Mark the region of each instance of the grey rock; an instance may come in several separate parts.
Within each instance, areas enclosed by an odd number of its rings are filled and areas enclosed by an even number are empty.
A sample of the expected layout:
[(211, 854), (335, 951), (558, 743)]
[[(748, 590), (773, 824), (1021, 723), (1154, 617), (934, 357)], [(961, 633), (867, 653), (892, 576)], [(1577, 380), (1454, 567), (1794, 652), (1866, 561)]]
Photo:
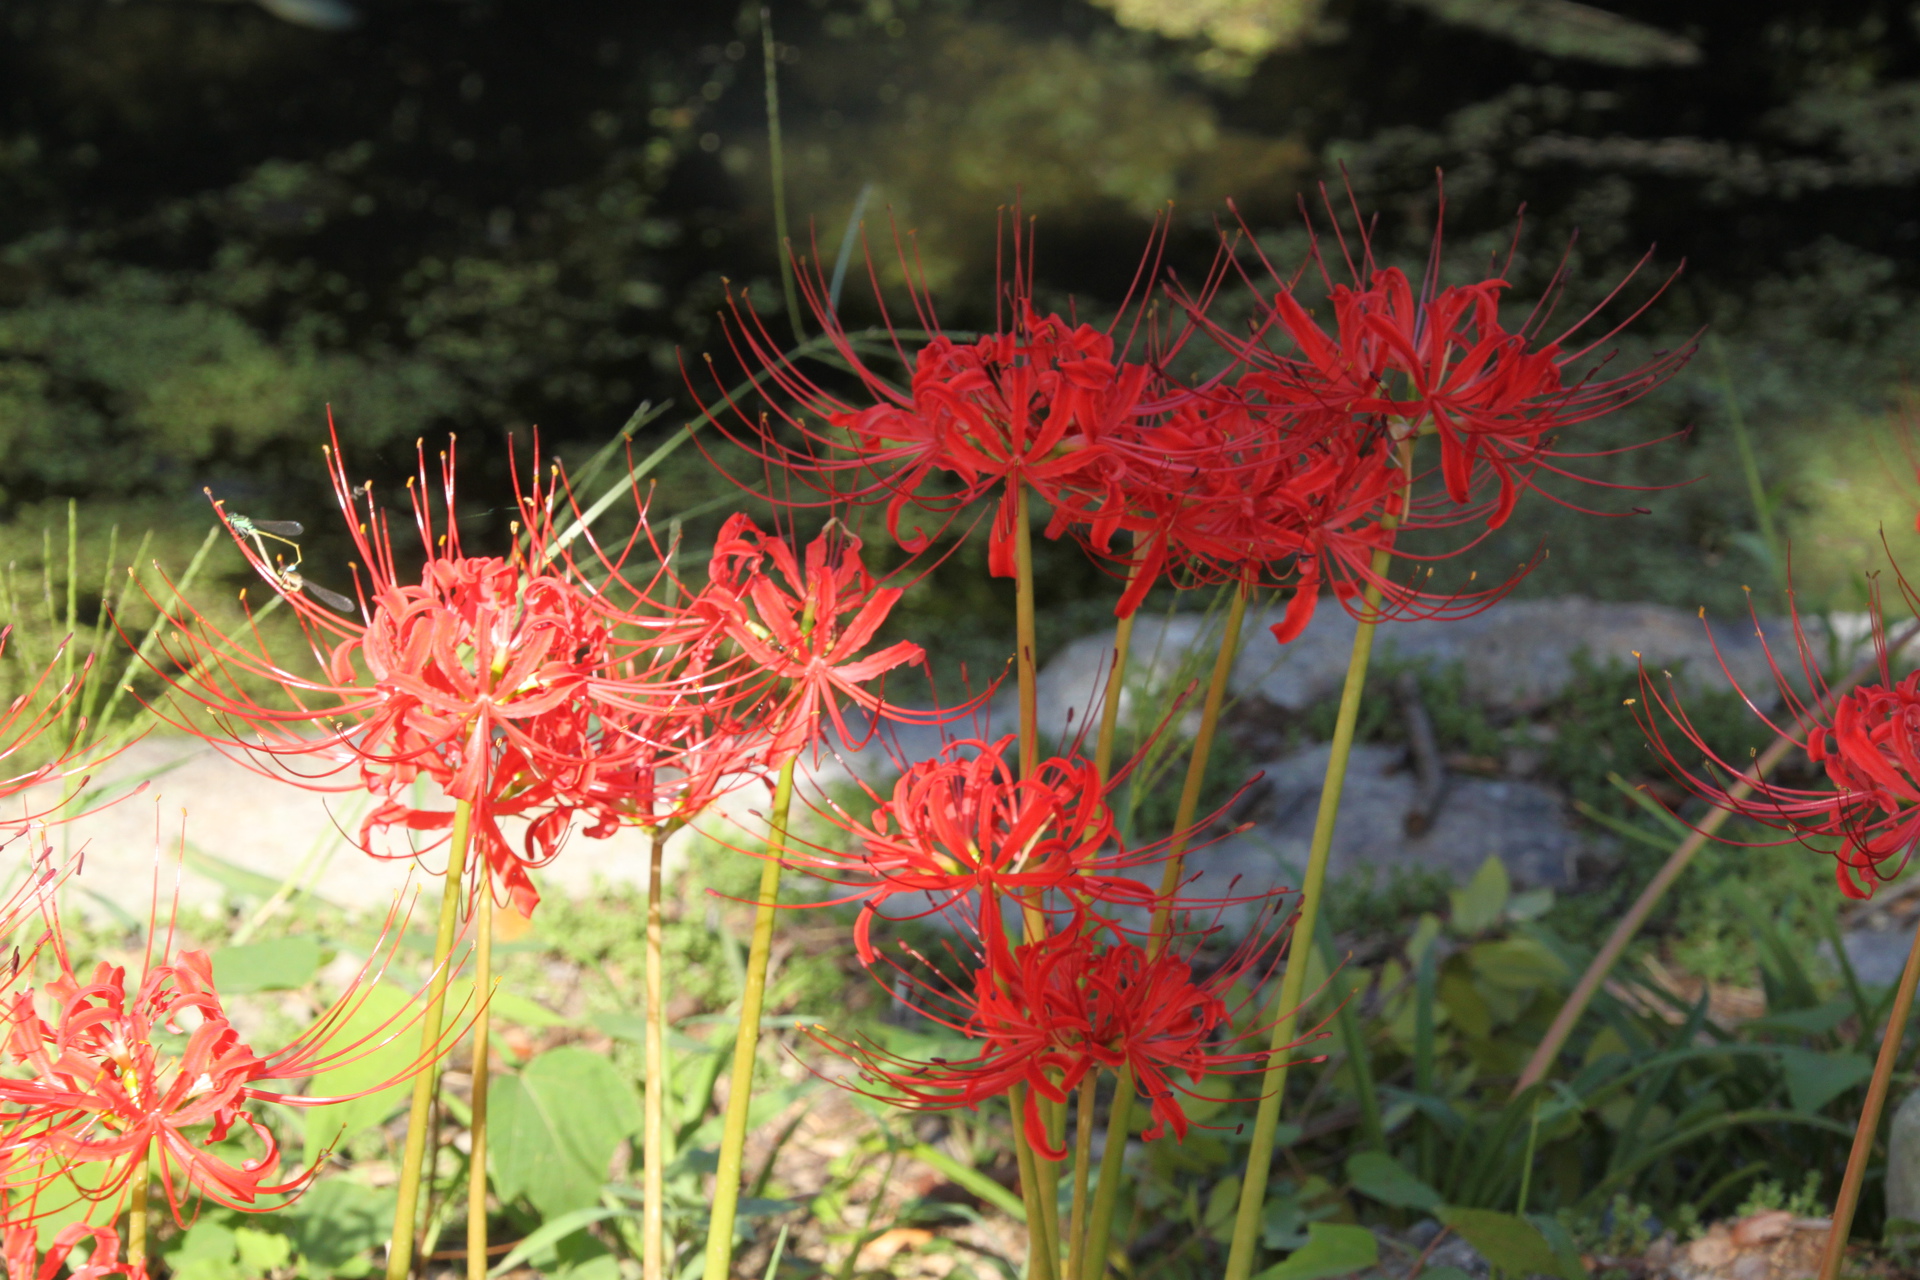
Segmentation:
[[(1501, 603), (1472, 618), (1386, 622), (1377, 634), (1375, 655), (1463, 667), (1468, 695), (1496, 710), (1529, 711), (1562, 692), (1574, 677), (1576, 655), (1634, 666), (1637, 652), (1654, 675), (1671, 670), (1683, 686), (1725, 688), (1721, 664), (1759, 705), (1770, 705), (1778, 695), (1760, 630), (1784, 671), (1799, 673), (1791, 625), (1782, 618), (1721, 620), (1708, 626), (1694, 613), (1659, 605), (1599, 602), (1572, 596)], [(1288, 646), (1277, 646), (1268, 631), (1278, 612), (1250, 615), (1231, 683), (1236, 695), (1256, 693), (1276, 706), (1295, 711), (1338, 696), (1357, 624), (1331, 601), (1322, 606), (1305, 632)], [(1207, 679), (1216, 633), (1199, 614), (1140, 619), (1135, 628), (1123, 707), (1137, 697)], [(1070, 643), (1041, 672), (1038, 691), (1043, 728), (1062, 738), (1097, 713), (1099, 695), (1113, 658), (1114, 632), (1108, 631)], [(1845, 616), (1835, 621), (1842, 650), (1857, 651), (1865, 640), (1865, 621)], [(1805, 628), (1819, 655), (1825, 658), (1825, 632), (1818, 619), (1808, 619)]]
[(1890, 1126), (1888, 1167), (1885, 1186), (1888, 1218), (1920, 1223), (1920, 1090), (1909, 1094), (1895, 1111)]
[[(1406, 833), (1405, 818), (1415, 798), (1416, 778), (1401, 767), (1402, 753), (1390, 748), (1360, 744), (1351, 754), (1329, 861), (1330, 875), (1365, 866), (1410, 866), (1442, 870), (1464, 883), (1490, 855), (1499, 857), (1517, 886), (1562, 887), (1573, 881), (1575, 860), (1587, 845), (1568, 820), (1562, 798), (1551, 789), (1531, 782), (1452, 777), (1431, 826), (1417, 836)], [(1246, 841), (1265, 845), (1279, 863), (1303, 864), (1313, 829), (1330, 748), (1325, 744), (1298, 751), (1263, 767), (1269, 810), (1258, 828), (1212, 851), (1218, 856)]]
[[(1890, 986), (1896, 982), (1902, 973), (1912, 942), (1911, 933), (1900, 931), (1853, 930), (1843, 935), (1841, 940), (1845, 955), (1860, 982), (1870, 985)], [(1823, 946), (1823, 950), (1831, 958), (1830, 948)]]

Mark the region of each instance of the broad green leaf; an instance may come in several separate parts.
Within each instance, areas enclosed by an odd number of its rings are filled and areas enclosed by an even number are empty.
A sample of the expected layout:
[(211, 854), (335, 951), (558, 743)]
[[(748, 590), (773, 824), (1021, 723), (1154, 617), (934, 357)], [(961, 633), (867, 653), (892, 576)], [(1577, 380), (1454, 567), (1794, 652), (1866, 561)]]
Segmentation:
[(379, 1191), (347, 1177), (333, 1177), (316, 1182), (297, 1202), (272, 1218), (273, 1224), (286, 1233), (310, 1274), (328, 1276), (343, 1274), (363, 1253), (388, 1239), (394, 1214), (395, 1192), (390, 1188)]
[(234, 1227), (233, 1233), (239, 1261), (248, 1276), (263, 1276), (283, 1266), (291, 1259), (292, 1245), (286, 1236), (245, 1226)]
[(1436, 1190), (1409, 1172), (1390, 1156), (1380, 1152), (1361, 1152), (1349, 1157), (1346, 1166), (1348, 1180), (1355, 1189), (1387, 1205), (1430, 1212), (1443, 1203), (1442, 1198)]
[(1511, 884), (1507, 871), (1497, 856), (1490, 855), (1464, 888), (1450, 891), (1451, 923), (1456, 934), (1471, 935), (1485, 931), (1498, 922), (1509, 900)]
[(343, 1022), (332, 1041), (343, 1049), (364, 1039), (357, 1057), (315, 1077), (306, 1090), (308, 1096), (349, 1098), (342, 1103), (303, 1109), (306, 1158), (313, 1159), (324, 1149), (343, 1144), (367, 1129), (383, 1122), (398, 1110), (410, 1086), (406, 1080), (371, 1093), (364, 1093), (403, 1073), (420, 1054), (420, 1027), (408, 1021), (407, 1008), (413, 997), (397, 986), (382, 982), (367, 991), (363, 1002)]
[[(492, 1021), (510, 1023), (533, 1029), (572, 1025), (571, 1020), (548, 1009), (527, 997), (502, 989), (496, 989), (488, 1003)], [(469, 978), (460, 978), (448, 983), (448, 1007), (450, 1011), (465, 1008), (472, 1012), (478, 1011), (471, 1003), (473, 981)]]
[(1315, 1222), (1308, 1225), (1308, 1243), (1284, 1261), (1259, 1273), (1257, 1280), (1327, 1280), (1368, 1269), (1378, 1263), (1378, 1242), (1372, 1232), (1357, 1226)]
[(1812, 1113), (1871, 1076), (1874, 1065), (1872, 1060), (1862, 1055), (1840, 1052), (1827, 1053), (1794, 1046), (1783, 1046), (1778, 1051), (1791, 1102), (1795, 1110)]
[(166, 1255), (172, 1276), (179, 1280), (242, 1280), (242, 1269), (236, 1264), (237, 1242), (235, 1231), (219, 1221), (202, 1219), (189, 1228)]
[(215, 952), (210, 956), (216, 985), (223, 995), (296, 989), (313, 980), (322, 965), (323, 950), (318, 940), (306, 936), (296, 936), (227, 948)]
[(641, 1107), (631, 1084), (602, 1056), (577, 1047), (562, 1047), (535, 1058), (520, 1074), (495, 1076), (489, 1093), (491, 1166), (497, 1192), (505, 1202), (525, 1196), (546, 1220), (596, 1203), (607, 1176), (609, 1161), (618, 1143), (641, 1127)]
[(237, 1254), (237, 1241), (233, 1229), (213, 1219), (204, 1219), (193, 1224), (179, 1240), (170, 1255), (182, 1261), (218, 1260), (231, 1261)]
[(47, 1249), (61, 1230), (77, 1223), (112, 1224), (115, 1216), (110, 1203), (101, 1203), (106, 1178), (111, 1174), (107, 1165), (84, 1165), (61, 1167), (54, 1163), (44, 1163), (37, 1166), (22, 1166), (11, 1171), (21, 1186), (40, 1186), (40, 1203), (50, 1207), (34, 1220), (40, 1249)]
[(1569, 1272), (1543, 1235), (1533, 1224), (1517, 1216), (1489, 1210), (1441, 1206), (1435, 1215), (1480, 1252), (1494, 1267), (1516, 1275), (1543, 1274), (1563, 1276), (1568, 1280), (1584, 1280), (1584, 1273), (1577, 1269)]
[(1241, 1190), (1241, 1180), (1238, 1175), (1229, 1174), (1218, 1181), (1211, 1190), (1202, 1217), (1202, 1223), (1209, 1232), (1217, 1234), (1224, 1228), (1230, 1228), (1236, 1212)]
[(1476, 975), (1490, 985), (1511, 990), (1531, 990), (1561, 982), (1572, 976), (1564, 962), (1543, 944), (1530, 938), (1515, 937), (1473, 945), (1468, 951), (1468, 960)]

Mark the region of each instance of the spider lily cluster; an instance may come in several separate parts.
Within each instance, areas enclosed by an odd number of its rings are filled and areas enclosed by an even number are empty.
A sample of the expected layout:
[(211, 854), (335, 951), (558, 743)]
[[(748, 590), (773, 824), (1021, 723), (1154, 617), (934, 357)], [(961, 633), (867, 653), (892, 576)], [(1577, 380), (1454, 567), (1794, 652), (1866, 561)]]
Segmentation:
[[(470, 938), (484, 993), (490, 980), (490, 919), (496, 904), (532, 916), (535, 878), (568, 840), (635, 828), (651, 839), (643, 1271), (653, 1280), (678, 1272), (662, 1227), (666, 993), (659, 945), (662, 846), (727, 796), (766, 795), (764, 859), (706, 1253), (706, 1280), (725, 1280), (733, 1246), (755, 1046), (782, 869), (823, 882), (823, 900), (857, 905), (849, 943), (874, 976), (924, 1017), (962, 1038), (965, 1053), (907, 1059), (829, 1027), (814, 1039), (855, 1061), (863, 1089), (903, 1107), (1012, 1109), (1037, 1276), (1099, 1280), (1136, 1096), (1146, 1102), (1148, 1135), (1186, 1135), (1185, 1099), (1225, 1092), (1262, 1099), (1241, 1213), (1257, 1215), (1285, 1069), (1313, 1036), (1298, 1026), (1304, 963), (1271, 986), (1289, 938), (1312, 938), (1327, 842), (1318, 837), (1299, 890), (1197, 894), (1187, 870), (1218, 820), (1199, 814), (1199, 784), (1248, 602), (1267, 589), (1286, 595), (1271, 636), (1283, 645), (1307, 626), (1325, 595), (1363, 623), (1397, 616), (1463, 617), (1499, 597), (1517, 574), (1451, 593), (1432, 590), (1430, 561), (1467, 550), (1545, 479), (1578, 477), (1560, 433), (1644, 394), (1686, 357), (1603, 377), (1589, 366), (1617, 330), (1574, 338), (1595, 316), (1547, 337), (1545, 304), (1515, 327), (1500, 314), (1506, 279), (1447, 286), (1438, 277), (1439, 245), (1424, 281), (1376, 263), (1366, 241), (1310, 260), (1327, 297), (1325, 320), (1295, 297), (1295, 283), (1229, 243), (1198, 292), (1162, 283), (1154, 255), (1141, 269), (1141, 288), (1106, 329), (1042, 310), (1032, 292), (1031, 241), (1016, 229), (1001, 323), (985, 336), (940, 333), (930, 300), (915, 292), (921, 345), (894, 332), (894, 355), (910, 371), (903, 389), (841, 327), (823, 280), (801, 273), (843, 377), (805, 376), (744, 304), (733, 304), (728, 330), (758, 403), (730, 396), (705, 416), (775, 482), (759, 495), (782, 513), (777, 531), (734, 514), (721, 527), (703, 574), (682, 572), (633, 489), (633, 533), (603, 545), (550, 467), (516, 484), (513, 547), (487, 555), (461, 545), (452, 446), (435, 461), (422, 446), (407, 511), (418, 549), (397, 550), (391, 517), (327, 450), (335, 496), (355, 552), (351, 609), (271, 559), (260, 525), (216, 506), (238, 549), (296, 617), (308, 661), (276, 655), (257, 626), (222, 633), (211, 618), (177, 599), (166, 602), (178, 626), (152, 662), (176, 700), (155, 709), (270, 778), (325, 792), (365, 792), (374, 802), (355, 839), (365, 855), (424, 860), (447, 875), (431, 982), (379, 1044), (418, 1026), (413, 1107), (387, 1275), (410, 1271), (435, 1063), (465, 1027), (449, 1032), (443, 1005), (458, 941)], [(150, 1176), (177, 1217), (194, 1196), (244, 1210), (284, 1202), (313, 1172), (283, 1168), (249, 1103), (325, 1104), (278, 1091), (371, 1044), (340, 1042), (356, 983), (308, 1036), (264, 1056), (237, 1036), (215, 989), (205, 956), (193, 950), (152, 956), (139, 977), (70, 965), (49, 908), (15, 914), (41, 923), (55, 978), (7, 996), (4, 1190), (9, 1274), (56, 1267), (85, 1238), (93, 1267), (130, 1275), (144, 1265), (144, 1211)], [(1119, 674), (1130, 623), (1152, 589), (1230, 587), (1233, 602), (1172, 833), (1156, 842), (1124, 839), (1109, 799), (1138, 762), (1112, 762)], [(911, 576), (927, 572), (970, 518), (987, 523), (989, 573), (1016, 579), (1019, 732), (979, 726), (985, 696), (959, 708), (909, 709), (884, 688), (926, 656), (916, 644), (879, 639)], [(1118, 578), (1121, 638), (1095, 748), (1085, 752), (1094, 709), (1067, 746), (1042, 748), (1035, 703), (1032, 534), (1074, 539)], [(934, 758), (911, 761), (867, 817), (810, 804), (840, 832), (811, 844), (789, 834), (798, 763), (834, 743), (855, 748), (893, 722), (954, 726)], [(99, 1166), (85, 1194), (131, 1204), (128, 1262), (105, 1235), (60, 1234), (43, 1264), (13, 1261), (55, 1183), (45, 1171)], [(468, 1264), (485, 1274), (487, 1014), (483, 1001), (469, 1018), (475, 1037)], [(940, 956), (889, 944), (887, 922), (938, 917), (952, 940)], [(882, 578), (855, 532), (871, 508), (902, 556)], [(1224, 907), (1253, 905), (1256, 927), (1231, 947), (1215, 923)], [(1251, 320), (1231, 329), (1208, 314), (1234, 285), (1252, 302)], [(1217, 374), (1183, 381), (1174, 371), (1190, 348), (1212, 347)], [(259, 1154), (236, 1165), (210, 1148), (231, 1133), (253, 1133)], [(1408, 551), (1409, 533), (1464, 530), (1451, 547)], [(1107, 1173), (1090, 1179), (1104, 1095)], [(1229, 1276), (1244, 1280), (1252, 1246), (1238, 1242)], [(1068, 1216), (1054, 1191), (1072, 1157)]]

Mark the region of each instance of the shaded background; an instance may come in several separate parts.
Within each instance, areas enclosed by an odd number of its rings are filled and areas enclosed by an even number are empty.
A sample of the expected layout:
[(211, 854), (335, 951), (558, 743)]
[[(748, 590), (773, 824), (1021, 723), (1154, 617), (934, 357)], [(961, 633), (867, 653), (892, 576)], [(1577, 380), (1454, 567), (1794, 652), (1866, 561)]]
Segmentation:
[[(1742, 585), (1776, 580), (1786, 539), (1805, 598), (1852, 604), (1881, 524), (1907, 537), (1917, 492), (1894, 428), (1919, 321), (1914, 253), (1920, 237), (1920, 7), (1893, 3), (1573, 3), (1569, 0), (790, 0), (774, 7), (792, 227), (831, 260), (863, 188), (865, 224), (889, 284), (894, 231), (910, 237), (947, 322), (962, 328), (991, 316), (996, 211), (1016, 195), (1039, 222), (1041, 291), (1097, 317), (1125, 293), (1152, 221), (1172, 206), (1170, 260), (1189, 277), (1205, 268), (1229, 197), (1283, 262), (1301, 257), (1297, 195), (1345, 171), (1388, 256), (1417, 266), (1433, 230), (1437, 168), (1445, 171), (1451, 269), (1465, 272), (1506, 247), (1525, 203), (1517, 293), (1537, 292), (1565, 255), (1572, 315), (1657, 246), (1633, 296), (1686, 269), (1621, 347), (1624, 362), (1709, 327), (1718, 342), (1657, 396), (1588, 437), (1598, 447), (1684, 432), (1656, 448), (1594, 463), (1616, 481), (1687, 486), (1600, 505), (1652, 509), (1621, 524), (1535, 504), (1479, 563), (1553, 549), (1526, 589), (1737, 609)], [(356, 472), (398, 482), (416, 441), (460, 431), (475, 538), (501, 521), (484, 500), (504, 478), (507, 431), (578, 458), (609, 437), (641, 399), (677, 402), (641, 441), (684, 422), (690, 400), (680, 361), (721, 345), (714, 315), (730, 278), (781, 328), (758, 5), (436, 0), (10, 0), (0, 71), (0, 551), (37, 582), (43, 527), (80, 498), (87, 538), (153, 526), (162, 556), (182, 556), (207, 526), (203, 485), (252, 514), (326, 524), (317, 448), (331, 402)], [(974, 620), (1003, 636), (1006, 585), (980, 583), (969, 555), (944, 590), (917, 590), (902, 626), (923, 633)], [(1052, 645), (1103, 613), (1098, 576), (1060, 548), (1044, 573)], [(725, 492), (687, 449), (662, 490), (668, 515)], [(1769, 549), (1731, 423), (1736, 410), (1752, 432), (1755, 472), (1780, 529)], [(857, 270), (847, 302), (856, 321), (872, 313)]]

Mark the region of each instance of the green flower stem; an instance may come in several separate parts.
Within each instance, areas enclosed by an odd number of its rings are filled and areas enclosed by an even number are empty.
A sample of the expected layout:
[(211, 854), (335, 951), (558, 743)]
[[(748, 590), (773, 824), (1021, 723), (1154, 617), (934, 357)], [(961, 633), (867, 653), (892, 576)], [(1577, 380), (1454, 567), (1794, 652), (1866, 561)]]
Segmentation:
[[(1289, 1062), (1287, 1056), (1295, 1038), (1309, 955), (1312, 951), (1331, 843), (1376, 628), (1382, 592), (1372, 583), (1366, 588), (1364, 619), (1356, 629), (1308, 859), (1297, 917), (1293, 924), (1287, 964), (1276, 1003), (1269, 1062), (1261, 1082), (1261, 1092), (1224, 1280), (1247, 1280), (1252, 1269)], [(1383, 548), (1372, 557), (1375, 576), (1385, 573), (1391, 553)]]
[(1124, 1168), (1124, 1160), (1136, 1090), (1133, 1069), (1128, 1065), (1119, 1072), (1109, 1116), (1106, 1147), (1101, 1160), (1099, 1183), (1095, 1190), (1084, 1243), (1082, 1280), (1103, 1280), (1109, 1264), (1111, 1228)]
[(488, 1229), (487, 1206), (488, 1172), (488, 1093), (490, 1081), (490, 1001), (495, 987), (491, 961), (493, 897), (484, 873), (477, 878), (475, 927), (477, 936), (475, 991), (482, 1002), (475, 1014), (472, 1048), (467, 1239), (466, 1257), (468, 1280), (486, 1280), (488, 1269)]
[(1069, 1220), (1068, 1251), (1065, 1280), (1080, 1280), (1084, 1258), (1084, 1230), (1086, 1218), (1095, 1105), (1097, 1100), (1098, 1071), (1089, 1071), (1083, 1080), (1078, 1093), (1075, 1120), (1074, 1176)]
[[(1205, 771), (1239, 644), (1251, 588), (1244, 580), (1234, 593), (1211, 676), (1174, 821), (1174, 830), (1157, 903), (1151, 918), (1147, 946), (1152, 957), (1165, 949), (1172, 897), (1180, 882), (1188, 833), (1198, 807)], [(1121, 1070), (1109, 1118), (1107, 1141), (1083, 1250), (1084, 1280), (1101, 1280), (1107, 1267), (1113, 1215), (1116, 1206), (1136, 1089), (1131, 1069)]]
[(387, 1280), (407, 1280), (411, 1270), (427, 1141), (429, 1114), (439, 1075), (437, 1056), (444, 1019), (446, 990), (449, 979), (449, 962), (456, 932), (471, 836), (472, 805), (468, 800), (456, 801), (449, 851), (449, 860), (439, 917), (427, 1005), (422, 1021), (422, 1056), (434, 1058), (415, 1078), (399, 1181), (395, 1216), (387, 1268)]
[(1026, 1137), (1023, 1118), (1025, 1086), (1015, 1083), (1008, 1095), (1014, 1134), (1015, 1153), (1028, 1225), (1028, 1280), (1054, 1280), (1058, 1260), (1057, 1236), (1048, 1229), (1048, 1217), (1042, 1197), (1043, 1184), (1037, 1166), (1046, 1162), (1035, 1152)]
[(782, 860), (786, 843), (796, 761), (792, 756), (780, 767), (770, 813), (768, 847), (759, 885), (731, 1072), (705, 1257), (704, 1280), (729, 1280), (734, 1228), (740, 1194), (751, 1087), (763, 1006)]
[[(1024, 484), (1015, 478), (1014, 549), (1016, 574), (1016, 663), (1019, 716), (1019, 774), (1023, 779), (1032, 776), (1037, 767), (1039, 741), (1034, 583), (1028, 492)], [(1029, 1211), (1030, 1257), (1044, 1259), (1044, 1276), (1051, 1277), (1059, 1269), (1058, 1166), (1032, 1152), (1017, 1110), (1013, 1137)], [(1036, 942), (1045, 937), (1046, 920), (1037, 897), (1021, 902), (1027, 942)], [(1052, 1103), (1040, 1102), (1042, 1116), (1052, 1130), (1058, 1129), (1058, 1114)], [(1030, 1274), (1037, 1278), (1043, 1274), (1030, 1263)]]
[(130, 1266), (140, 1268), (146, 1263), (148, 1254), (149, 1196), (151, 1145), (141, 1150), (132, 1176), (127, 1228), (127, 1260)]
[(1160, 888), (1160, 896), (1151, 919), (1148, 942), (1149, 955), (1157, 957), (1165, 948), (1173, 898), (1183, 874), (1186, 843), (1197, 811), (1207, 765), (1239, 644), (1250, 591), (1249, 585), (1243, 580), (1234, 593), (1214, 664), (1174, 821), (1174, 827)]
[[(646, 1072), (644, 1105), (642, 1259), (644, 1280), (664, 1280), (666, 1273), (664, 1243), (664, 1181), (666, 1130), (666, 1086), (664, 966), (662, 911), (664, 849), (668, 832), (656, 827), (651, 833), (648, 881), (645, 958), (645, 995), (647, 1003), (644, 1042)], [(778, 862), (771, 862), (772, 867), (777, 888)], [(762, 900), (770, 899), (763, 883)]]
[(1846, 1246), (1866, 1168), (1873, 1151), (1890, 1082), (1920, 978), (1920, 928), (1917, 928), (1899, 983), (1835, 1205), (1819, 1280), (1839, 1280)]

